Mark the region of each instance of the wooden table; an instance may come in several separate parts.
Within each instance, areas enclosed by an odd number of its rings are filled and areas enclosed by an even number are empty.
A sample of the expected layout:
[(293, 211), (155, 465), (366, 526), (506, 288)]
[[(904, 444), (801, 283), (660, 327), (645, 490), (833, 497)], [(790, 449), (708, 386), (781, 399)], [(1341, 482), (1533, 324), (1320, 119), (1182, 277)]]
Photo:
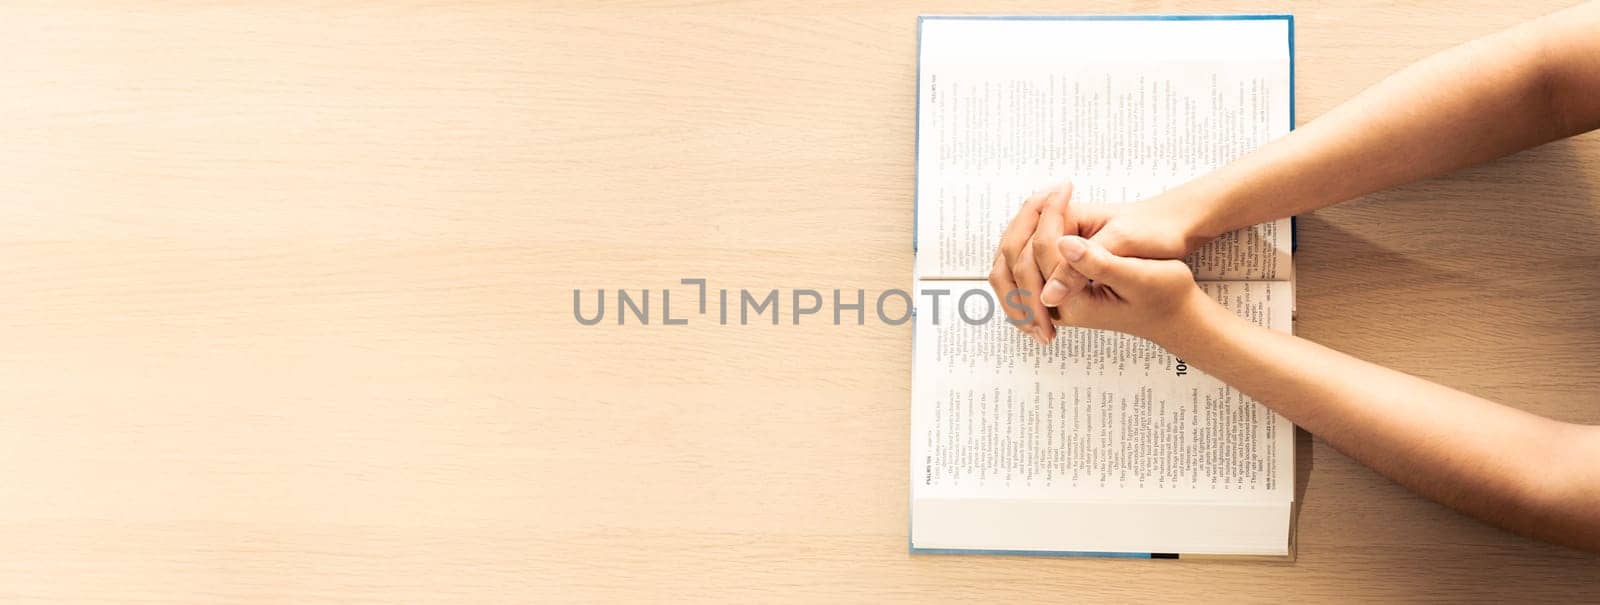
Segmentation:
[[(6, 4), (0, 14), (0, 417), (0, 602), (224, 602), (859, 601), (1227, 599), (1595, 598), (1600, 558), (1515, 537), (1418, 498), (1315, 441), (1295, 562), (1274, 564), (907, 555), (909, 326), (755, 325), (580, 325), (572, 318), (572, 288), (689, 289), (679, 278), (706, 278), (714, 288), (888, 289), (909, 284), (916, 14), (921, 13), (1295, 12), (1300, 119), (1306, 122), (1411, 60), (1552, 10), (1565, 2), (969, 2), (768, 3), (648, 0), (630, 3), (291, 2)], [(1561, 420), (1600, 423), (1600, 138), (1591, 135), (1320, 212), (1301, 220), (1299, 334), (1347, 352)]]

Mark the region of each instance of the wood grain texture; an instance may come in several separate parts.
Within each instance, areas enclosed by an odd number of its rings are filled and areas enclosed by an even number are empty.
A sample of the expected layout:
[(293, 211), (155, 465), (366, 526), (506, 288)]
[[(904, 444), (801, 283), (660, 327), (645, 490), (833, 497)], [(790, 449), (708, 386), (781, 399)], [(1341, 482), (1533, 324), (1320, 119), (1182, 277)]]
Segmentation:
[[(680, 277), (708, 277), (713, 288), (897, 288), (909, 282), (916, 15), (920, 13), (1295, 12), (1301, 123), (1413, 60), (1559, 7), (1563, 2), (834, 2), (328, 2), (4, 4), (0, 12), (0, 390), (0, 602), (393, 602), (1279, 600), (1583, 600), (1600, 590), (1600, 558), (1509, 536), (1418, 498), (1317, 442), (1311, 445), (1297, 562), (1272, 564), (907, 555), (909, 325), (579, 326), (571, 316), (571, 288), (679, 288)], [(1561, 420), (1600, 424), (1600, 251), (1600, 138), (1590, 135), (1320, 212), (1300, 221), (1299, 334), (1366, 358)]]

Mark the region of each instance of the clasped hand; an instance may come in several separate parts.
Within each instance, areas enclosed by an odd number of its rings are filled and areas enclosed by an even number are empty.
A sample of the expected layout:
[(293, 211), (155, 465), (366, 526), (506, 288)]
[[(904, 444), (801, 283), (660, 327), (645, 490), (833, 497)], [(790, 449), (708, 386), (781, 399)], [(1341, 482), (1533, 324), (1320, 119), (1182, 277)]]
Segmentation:
[(1002, 236), (989, 279), (1011, 323), (1044, 345), (1055, 339), (1056, 324), (1113, 330), (1147, 338), (1160, 344), (1214, 302), (1199, 290), (1187, 265), (1178, 260), (1209, 238), (1196, 235), (1195, 221), (1170, 201), (1159, 197), (1131, 204), (1072, 202), (1072, 183), (1065, 183), (1031, 194)]

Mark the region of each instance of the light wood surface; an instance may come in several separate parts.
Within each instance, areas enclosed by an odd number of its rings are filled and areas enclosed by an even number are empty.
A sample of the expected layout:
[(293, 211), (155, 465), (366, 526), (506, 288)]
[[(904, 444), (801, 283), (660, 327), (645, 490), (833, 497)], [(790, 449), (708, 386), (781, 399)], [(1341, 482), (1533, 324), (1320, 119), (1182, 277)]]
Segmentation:
[[(572, 288), (675, 288), (674, 314), (692, 310), (682, 277), (707, 277), (712, 288), (892, 289), (909, 283), (916, 14), (921, 13), (1294, 12), (1302, 124), (1413, 59), (1560, 7), (1560, 2), (781, 2), (629, 2), (5, 3), (0, 13), (0, 602), (161, 602), (165, 603), (699, 601), (1213, 600), (1592, 599), (1600, 585), (1600, 558), (1511, 536), (1420, 499), (1317, 442), (1311, 444), (1297, 562), (1267, 564), (907, 555), (909, 326), (722, 326), (696, 315), (688, 326), (579, 326), (572, 316)], [(1347, 352), (1558, 419), (1600, 424), (1600, 137), (1588, 136), (1320, 212), (1300, 221), (1299, 334)]]

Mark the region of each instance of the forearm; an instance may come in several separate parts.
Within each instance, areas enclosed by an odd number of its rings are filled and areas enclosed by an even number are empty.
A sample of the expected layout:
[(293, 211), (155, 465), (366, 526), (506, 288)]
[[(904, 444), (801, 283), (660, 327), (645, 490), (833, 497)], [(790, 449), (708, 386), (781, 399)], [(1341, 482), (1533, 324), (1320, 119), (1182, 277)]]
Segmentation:
[(1302, 339), (1254, 326), (1213, 305), (1188, 325), (1193, 327), (1166, 339), (1162, 344), (1194, 366), (1236, 387), (1353, 458), (1421, 494), (1476, 517), (1546, 540), (1600, 551), (1600, 430), (1546, 419), (1362, 361)]
[(1397, 73), (1298, 130), (1226, 166), (1157, 198), (1194, 212), (1198, 235), (1212, 237), (1238, 228), (1309, 211), (1389, 187), (1449, 172), (1600, 126), (1600, 18), (1600, 2), (1576, 7), (1435, 55)]

